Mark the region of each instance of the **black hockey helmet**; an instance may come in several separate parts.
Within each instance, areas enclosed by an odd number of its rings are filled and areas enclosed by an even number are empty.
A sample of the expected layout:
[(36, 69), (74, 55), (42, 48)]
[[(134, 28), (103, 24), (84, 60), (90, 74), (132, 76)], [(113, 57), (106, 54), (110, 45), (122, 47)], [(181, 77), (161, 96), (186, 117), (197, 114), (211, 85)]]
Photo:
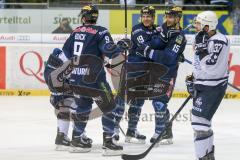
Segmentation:
[(96, 23), (98, 18), (99, 12), (97, 7), (93, 5), (87, 5), (83, 7), (79, 15), (79, 18), (80, 16), (82, 21), (83, 17), (85, 18), (85, 21), (81, 23), (85, 23), (87, 22), (92, 23)]
[(143, 7), (142, 7), (141, 11), (141, 15), (145, 14), (149, 14), (150, 15), (153, 17), (155, 17), (155, 8), (152, 6), (145, 6)]
[(182, 16), (182, 8), (177, 6), (171, 6), (165, 11), (165, 15), (173, 15), (173, 16), (181, 18)]

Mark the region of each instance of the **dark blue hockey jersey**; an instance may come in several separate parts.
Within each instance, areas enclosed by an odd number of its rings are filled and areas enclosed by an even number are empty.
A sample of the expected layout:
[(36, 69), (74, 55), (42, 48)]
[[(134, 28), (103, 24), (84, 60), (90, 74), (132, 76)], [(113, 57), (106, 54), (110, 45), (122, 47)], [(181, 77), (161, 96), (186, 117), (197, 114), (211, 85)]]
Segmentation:
[[(116, 50), (111, 52), (105, 52), (104, 45), (108, 43), (113, 43), (113, 40), (109, 32), (106, 28), (100, 26), (94, 25), (84, 25), (75, 29), (65, 43), (62, 50), (65, 55), (67, 59), (69, 59), (75, 56), (79, 56), (87, 54), (102, 59), (106, 56), (109, 58), (111, 58), (117, 54)], [(83, 77), (89, 73), (88, 68), (87, 68), (83, 66), (74, 69), (69, 80), (70, 80), (70, 84), (71, 83), (78, 85), (82, 85), (83, 83), (82, 84)], [(106, 80), (106, 74), (103, 67), (103, 63), (102, 65), (102, 69), (96, 71), (98, 75), (98, 77), (97, 81), (100, 80)]]
[(132, 48), (129, 51), (128, 61), (131, 62), (141, 62), (148, 61), (148, 59), (144, 57), (140, 56), (136, 54), (136, 50), (137, 48), (145, 43), (149, 42), (152, 38), (152, 36), (153, 36), (157, 34), (156, 28), (154, 25), (152, 29), (150, 29), (146, 27), (141, 23), (137, 24), (138, 25), (133, 26), (131, 34), (131, 40), (133, 44)]
[[(89, 54), (94, 55), (98, 57), (103, 57), (103, 45), (110, 42), (114, 42), (109, 32), (106, 28), (100, 26), (92, 25), (85, 25), (79, 27), (75, 29), (65, 43), (63, 47), (63, 51), (68, 59), (72, 58), (74, 56), (79, 56), (82, 54)], [(113, 54), (106, 54), (107, 57), (111, 58)]]
[[(165, 76), (175, 76), (177, 72), (178, 66), (178, 59), (185, 49), (186, 43), (186, 39), (184, 33), (181, 29), (179, 30), (174, 29), (167, 27), (165, 23), (162, 26), (157, 28), (158, 32), (158, 36), (153, 36), (151, 40), (142, 45), (148, 46), (152, 49), (149, 58), (155, 62), (160, 63), (168, 67), (169, 69), (168, 74)], [(139, 48), (143, 48), (145, 47), (139, 46)]]

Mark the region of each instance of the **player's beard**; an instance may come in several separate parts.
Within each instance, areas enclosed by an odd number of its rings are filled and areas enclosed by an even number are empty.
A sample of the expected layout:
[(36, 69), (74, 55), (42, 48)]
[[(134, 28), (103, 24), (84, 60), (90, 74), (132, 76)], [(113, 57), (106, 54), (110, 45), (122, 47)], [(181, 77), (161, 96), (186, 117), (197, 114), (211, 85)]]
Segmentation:
[(177, 22), (176, 18), (175, 20), (174, 18), (174, 22), (168, 23), (170, 22), (166, 20), (166, 24), (168, 28), (170, 28), (179, 29), (180, 27), (180, 22)]
[(152, 28), (154, 24), (154, 22), (153, 21), (149, 21), (147, 24), (145, 21), (145, 24), (142, 20), (143, 25), (148, 28)]

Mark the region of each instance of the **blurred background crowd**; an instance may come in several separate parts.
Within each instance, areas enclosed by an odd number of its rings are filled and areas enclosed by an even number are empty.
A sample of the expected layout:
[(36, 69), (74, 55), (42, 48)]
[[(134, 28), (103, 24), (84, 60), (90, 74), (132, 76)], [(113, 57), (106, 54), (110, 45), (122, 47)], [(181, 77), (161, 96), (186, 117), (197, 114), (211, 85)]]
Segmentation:
[[(183, 7), (183, 9), (190, 10), (224, 10), (228, 11), (228, 12), (233, 24), (233, 34), (238, 35), (240, 34), (240, 4), (239, 0), (127, 0), (130, 9), (138, 9), (144, 5), (148, 4), (152, 4), (158, 9), (164, 9), (166, 4), (173, 3), (179, 5)], [(79, 7), (86, 4), (93, 3), (98, 5), (100, 9), (121, 9), (123, 4), (124, 4), (124, 0), (0, 0), (0, 9), (4, 9), (15, 8), (19, 9), (21, 8), (25, 9), (32, 8), (30, 9), (37, 8), (42, 8), (40, 9), (49, 8), (58, 8), (56, 7), (64, 8)]]

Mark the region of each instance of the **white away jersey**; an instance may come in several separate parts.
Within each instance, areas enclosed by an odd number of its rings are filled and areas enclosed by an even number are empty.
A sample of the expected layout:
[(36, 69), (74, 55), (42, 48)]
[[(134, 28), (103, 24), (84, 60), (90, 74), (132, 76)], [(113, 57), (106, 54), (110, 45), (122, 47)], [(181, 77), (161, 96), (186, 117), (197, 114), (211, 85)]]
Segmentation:
[(194, 59), (194, 72), (193, 72), (195, 79), (195, 84), (200, 84), (209, 86), (213, 86), (217, 85), (222, 82), (226, 81), (228, 78), (228, 62), (229, 52), (230, 46), (229, 41), (226, 36), (218, 32), (208, 40), (208, 55), (203, 58), (200, 60), (199, 56), (195, 54)]

